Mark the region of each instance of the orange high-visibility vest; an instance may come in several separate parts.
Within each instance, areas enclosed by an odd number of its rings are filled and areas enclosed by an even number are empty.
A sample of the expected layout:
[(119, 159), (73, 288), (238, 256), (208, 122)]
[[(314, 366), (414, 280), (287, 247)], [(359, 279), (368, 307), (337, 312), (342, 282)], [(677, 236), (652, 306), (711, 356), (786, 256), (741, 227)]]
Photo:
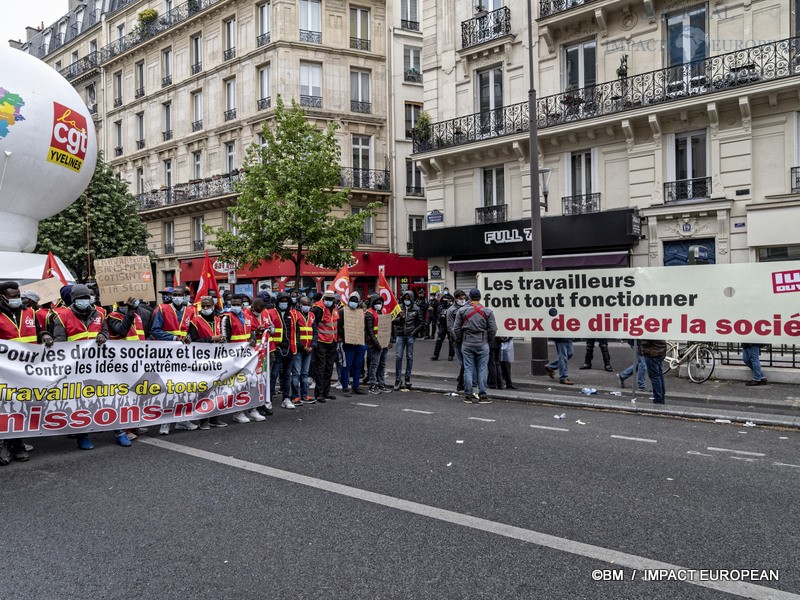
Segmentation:
[(156, 306), (155, 313), (161, 312), (163, 321), (162, 329), (167, 333), (171, 334), (177, 337), (182, 338), (186, 336), (188, 332), (188, 325), (195, 313), (193, 306), (186, 306), (179, 321), (177, 312), (172, 304), (162, 304)]
[(291, 312), (295, 313), (295, 317), (299, 326), (300, 332), (300, 340), (299, 338), (300, 345), (308, 350), (311, 346), (313, 335), (313, 330), (312, 326), (314, 319), (314, 315), (310, 311), (306, 314), (304, 314), (299, 310), (294, 310)]
[(73, 310), (68, 308), (57, 309), (57, 316), (61, 322), (65, 329), (68, 341), (73, 341), (89, 339), (94, 339), (101, 333), (104, 320), (102, 314), (96, 311), (88, 326), (80, 319), (76, 316)]
[(230, 342), (245, 342), (249, 341), (252, 332), (250, 319), (246, 316), (244, 316), (244, 323), (239, 318), (239, 316), (232, 313), (228, 313), (229, 321), (231, 325), (231, 333)]
[(20, 314), (19, 327), (4, 313), (0, 313), (0, 339), (28, 343), (37, 343), (36, 316), (32, 308), (23, 308)]
[(191, 324), (195, 326), (201, 338), (210, 338), (220, 334), (221, 319), (218, 315), (213, 315), (213, 322), (209, 323), (201, 314), (196, 313), (191, 320)]
[[(134, 320), (125, 337), (121, 337), (115, 336), (109, 327), (109, 339), (114, 340), (144, 340), (145, 338), (143, 324), (140, 316), (135, 313), (134, 316)], [(121, 322), (124, 321), (125, 317), (121, 312), (115, 311), (108, 315), (107, 319), (115, 319)]]
[(316, 322), (318, 337), (318, 342), (328, 344), (338, 341), (338, 326), (339, 314), (338, 309), (335, 305), (329, 309), (324, 304), (322, 299), (313, 305), (322, 308), (322, 320)]

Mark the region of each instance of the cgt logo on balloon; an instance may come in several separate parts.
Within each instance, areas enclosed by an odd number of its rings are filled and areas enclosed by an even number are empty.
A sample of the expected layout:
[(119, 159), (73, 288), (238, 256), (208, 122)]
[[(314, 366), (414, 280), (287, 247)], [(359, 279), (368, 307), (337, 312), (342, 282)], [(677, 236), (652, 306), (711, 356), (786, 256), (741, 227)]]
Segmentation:
[(86, 117), (54, 101), (54, 121), (51, 141), (47, 159), (50, 162), (61, 165), (76, 172), (80, 172), (85, 158), (88, 142), (87, 126)]

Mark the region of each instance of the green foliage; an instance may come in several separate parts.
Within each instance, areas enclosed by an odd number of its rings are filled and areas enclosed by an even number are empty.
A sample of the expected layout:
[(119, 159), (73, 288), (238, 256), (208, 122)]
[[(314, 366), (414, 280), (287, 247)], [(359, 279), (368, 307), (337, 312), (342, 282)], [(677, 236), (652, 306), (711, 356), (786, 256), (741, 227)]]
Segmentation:
[(144, 9), (138, 13), (137, 18), (137, 22), (144, 25), (153, 21), (157, 18), (159, 13), (156, 9), (148, 8)]
[(85, 193), (66, 209), (54, 216), (39, 223), (38, 240), (35, 252), (45, 254), (50, 251), (59, 256), (81, 282), (89, 278), (87, 258), (86, 209), (86, 199), (88, 195), (91, 260), (120, 256), (145, 255), (155, 258), (147, 249), (148, 230), (138, 214), (138, 203), (129, 192), (127, 183), (116, 179), (112, 170), (99, 154), (93, 177)]
[(236, 204), (230, 210), (237, 223), (237, 236), (225, 230), (206, 227), (206, 231), (217, 236), (214, 244), (221, 252), (224, 259), (257, 267), (261, 262), (272, 258), (291, 261), (295, 267), (296, 280), (299, 280), (302, 257), (315, 265), (336, 270), (353, 258), (351, 254), (364, 231), (364, 221), (375, 214), (381, 203), (373, 203), (357, 214), (348, 214), (341, 210), (347, 201), (349, 189), (334, 190), (341, 185), (340, 149), (335, 138), (336, 125), (332, 123), (323, 132), (306, 120), (304, 111), (293, 101), (290, 109), (285, 108), (279, 96), (276, 105), (274, 132), (266, 123), (262, 129), (264, 147), (253, 144), (247, 151), (244, 176), (236, 185), (239, 196)]

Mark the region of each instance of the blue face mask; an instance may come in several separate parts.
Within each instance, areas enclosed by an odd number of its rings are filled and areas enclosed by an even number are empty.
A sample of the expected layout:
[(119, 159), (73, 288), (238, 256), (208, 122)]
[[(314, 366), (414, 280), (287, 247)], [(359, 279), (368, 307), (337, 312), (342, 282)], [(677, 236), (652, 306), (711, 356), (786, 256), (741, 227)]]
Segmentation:
[(21, 298), (14, 298), (12, 299), (8, 299), (7, 301), (10, 308), (15, 309), (19, 308), (22, 304), (22, 302)]
[(352, 301), (351, 300), (348, 304), (348, 306), (352, 309), (356, 309), (358, 306), (358, 302)]
[(74, 302), (75, 307), (80, 311), (84, 311), (88, 309), (92, 304), (91, 299), (85, 298), (87, 299), (76, 299)]
[(404, 299), (404, 305), (408, 307), (409, 305), (410, 307), (412, 303), (411, 301), (406, 299), (405, 301)]
[(284, 311), (288, 308), (288, 303), (286, 302), (279, 302), (277, 306), (279, 310)]
[(334, 303), (333, 300), (327, 300), (323, 301), (323, 303), (326, 307), (330, 308), (332, 307)]
[(301, 310), (303, 313), (307, 313), (309, 312), (311, 307), (307, 305), (301, 305)]
[(248, 308), (250, 307), (250, 303), (246, 302), (243, 303), (243, 308)]
[(377, 303), (379, 304), (375, 304), (374, 307), (375, 310), (378, 311), (382, 310), (383, 306), (383, 304)]
[(242, 311), (242, 307), (240, 306), (231, 306), (230, 309), (229, 309), (231, 313), (239, 315)]

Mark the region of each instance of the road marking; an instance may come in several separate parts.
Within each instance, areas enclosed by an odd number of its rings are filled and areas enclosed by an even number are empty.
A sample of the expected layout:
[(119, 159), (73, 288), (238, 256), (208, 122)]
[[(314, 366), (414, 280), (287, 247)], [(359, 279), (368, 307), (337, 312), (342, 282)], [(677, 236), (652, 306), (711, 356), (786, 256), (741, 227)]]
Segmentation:
[(481, 418), (475, 417), (470, 417), (467, 419), (471, 420), (475, 420), (485, 422), (496, 422), (496, 420), (492, 419)]
[(778, 466), (782, 466), (796, 468), (800, 468), (800, 465), (791, 464), (775, 462), (774, 461), (773, 465)]
[[(142, 437), (141, 443), (191, 456), (197, 458), (367, 502), (374, 504), (501, 536), (591, 559), (639, 570), (650, 569), (685, 570), (685, 567), (543, 533), (394, 497), (270, 467), (158, 439)], [(701, 581), (691, 580), (684, 583), (717, 590), (755, 600), (800, 600), (800, 596), (772, 588), (741, 581)]]
[(357, 406), (372, 407), (378, 407), (380, 406), (375, 404), (361, 403), (352, 403)]
[(567, 432), (570, 430), (566, 428), (551, 427), (549, 426), (535, 425), (530, 425), (530, 427), (538, 429)]
[(743, 451), (728, 449), (712, 447), (707, 447), (707, 450), (711, 451), (720, 452), (728, 452), (742, 455), (747, 456), (764, 457), (766, 454), (753, 452)]
[(696, 451), (687, 451), (687, 454), (694, 455), (706, 456), (710, 457), (714, 455), (710, 454), (707, 454)]
[(410, 409), (401, 409), (405, 412), (410, 412), (414, 413), (430, 415), (435, 413), (428, 411)]
[(651, 443), (657, 443), (657, 440), (644, 438), (640, 438), (623, 436), (615, 435), (610, 435), (611, 438), (627, 440), (632, 441), (637, 441)]
[(736, 456), (732, 456), (729, 458), (742, 461), (753, 462), (758, 462), (758, 460), (759, 459)]

